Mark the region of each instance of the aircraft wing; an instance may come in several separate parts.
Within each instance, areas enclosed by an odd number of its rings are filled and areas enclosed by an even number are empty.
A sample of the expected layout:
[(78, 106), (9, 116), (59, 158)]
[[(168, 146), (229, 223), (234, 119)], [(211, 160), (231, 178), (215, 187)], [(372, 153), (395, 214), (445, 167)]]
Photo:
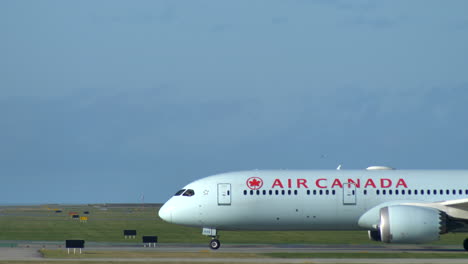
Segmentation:
[(451, 200), (439, 203), (445, 206), (456, 208), (468, 211), (468, 198), (464, 198), (464, 199)]
[(404, 203), (402, 204), (408, 205), (412, 205), (417, 206), (434, 208), (444, 212), (449, 216), (455, 218), (468, 220), (468, 198), (463, 198), (465, 199), (448, 200), (448, 201), (429, 203)]

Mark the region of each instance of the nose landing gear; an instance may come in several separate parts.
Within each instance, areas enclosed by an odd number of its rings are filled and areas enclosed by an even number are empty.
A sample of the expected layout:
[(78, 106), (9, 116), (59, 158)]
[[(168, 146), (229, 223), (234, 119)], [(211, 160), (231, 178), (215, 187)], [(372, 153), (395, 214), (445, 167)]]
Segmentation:
[(221, 244), (219, 240), (219, 236), (217, 234), (217, 230), (213, 228), (203, 228), (202, 234), (206, 236), (210, 236), (211, 238), (211, 240), (209, 246), (211, 249), (215, 250), (219, 248)]
[(213, 236), (212, 240), (211, 240), (209, 245), (211, 249), (215, 250), (219, 248), (221, 244), (219, 240), (214, 237)]

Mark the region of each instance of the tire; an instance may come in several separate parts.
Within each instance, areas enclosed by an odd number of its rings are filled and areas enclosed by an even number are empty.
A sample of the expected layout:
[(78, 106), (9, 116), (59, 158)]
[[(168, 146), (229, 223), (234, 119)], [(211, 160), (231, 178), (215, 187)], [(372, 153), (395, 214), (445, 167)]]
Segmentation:
[(463, 243), (463, 246), (466, 251), (468, 251), (468, 239), (465, 239)]
[(215, 239), (211, 240), (209, 245), (211, 249), (216, 250), (221, 246), (219, 245), (221, 245), (219, 240)]

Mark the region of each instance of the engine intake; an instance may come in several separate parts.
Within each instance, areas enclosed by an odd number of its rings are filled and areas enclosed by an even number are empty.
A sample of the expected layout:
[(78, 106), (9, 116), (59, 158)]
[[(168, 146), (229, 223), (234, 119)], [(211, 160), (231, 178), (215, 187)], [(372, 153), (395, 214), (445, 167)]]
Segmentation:
[(380, 230), (368, 230), (368, 235), (370, 240), (380, 242), (382, 241), (381, 237)]

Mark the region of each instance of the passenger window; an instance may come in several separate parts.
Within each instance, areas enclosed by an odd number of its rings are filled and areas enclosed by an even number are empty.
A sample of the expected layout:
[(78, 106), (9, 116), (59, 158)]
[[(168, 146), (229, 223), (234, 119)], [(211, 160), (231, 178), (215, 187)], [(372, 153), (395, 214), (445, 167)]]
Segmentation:
[(194, 190), (190, 189), (187, 189), (183, 194), (183, 196), (191, 197), (192, 196), (195, 194)]
[(376, 194), (379, 195), (380, 195), (380, 190), (376, 190)]
[(244, 195), (247, 195), (247, 190), (244, 190), (243, 194), (244, 192)]
[(363, 191), (364, 195), (367, 195), (367, 190), (365, 190)]
[(182, 189), (178, 191), (177, 191), (174, 196), (178, 196), (182, 194), (185, 190), (186, 189)]
[(260, 190), (257, 190), (256, 193), (258, 195), (260, 195)]
[(326, 190), (325, 193), (327, 195), (329, 195), (329, 190)]
[(466, 191), (465, 189), (465, 194), (468, 195), (468, 188)]
[(449, 195), (450, 191), (449, 193), (449, 190), (446, 190), (446, 194)]
[(410, 190), (408, 190), (408, 195), (411, 195), (412, 193), (412, 191)]
[(313, 195), (316, 195), (317, 193), (317, 191), (315, 190), (313, 190)]
[(275, 190), (275, 195), (278, 195), (279, 193), (279, 191), (277, 190)]
[(393, 191), (391, 190), (389, 190), (389, 195), (392, 195)]
[(459, 194), (461, 195), (462, 194), (462, 190), (459, 190)]
[(250, 190), (250, 195), (253, 195), (254, 194), (253, 190)]
[(433, 194), (436, 195), (437, 194), (437, 190), (433, 190)]
[(403, 195), (405, 195), (405, 190), (402, 190), (401, 193)]
[(266, 195), (266, 190), (263, 190), (263, 195)]
[(285, 195), (285, 190), (282, 190), (281, 193), (283, 195)]
[(384, 195), (386, 195), (386, 190), (383, 190), (382, 193)]
[(454, 196), (456, 194), (456, 190), (454, 190), (452, 192)]
[(298, 193), (298, 191), (296, 190), (294, 190), (294, 194), (297, 195)]
[(336, 191), (334, 190), (332, 190), (332, 194), (335, 195)]
[(421, 195), (424, 195), (424, 190), (422, 190), (420, 191)]
[(414, 194), (417, 195), (418, 195), (418, 190), (414, 190)]
[(269, 195), (272, 195), (273, 192), (271, 191), (273, 190), (269, 190)]
[(395, 194), (398, 195), (399, 194), (399, 190), (395, 190)]
[(319, 190), (319, 194), (322, 195), (323, 194), (323, 190)]
[(307, 190), (307, 195), (310, 195), (310, 190)]
[(443, 195), (443, 191), (442, 188), (439, 192), (440, 195)]
[(291, 190), (288, 190), (288, 195), (291, 195)]

